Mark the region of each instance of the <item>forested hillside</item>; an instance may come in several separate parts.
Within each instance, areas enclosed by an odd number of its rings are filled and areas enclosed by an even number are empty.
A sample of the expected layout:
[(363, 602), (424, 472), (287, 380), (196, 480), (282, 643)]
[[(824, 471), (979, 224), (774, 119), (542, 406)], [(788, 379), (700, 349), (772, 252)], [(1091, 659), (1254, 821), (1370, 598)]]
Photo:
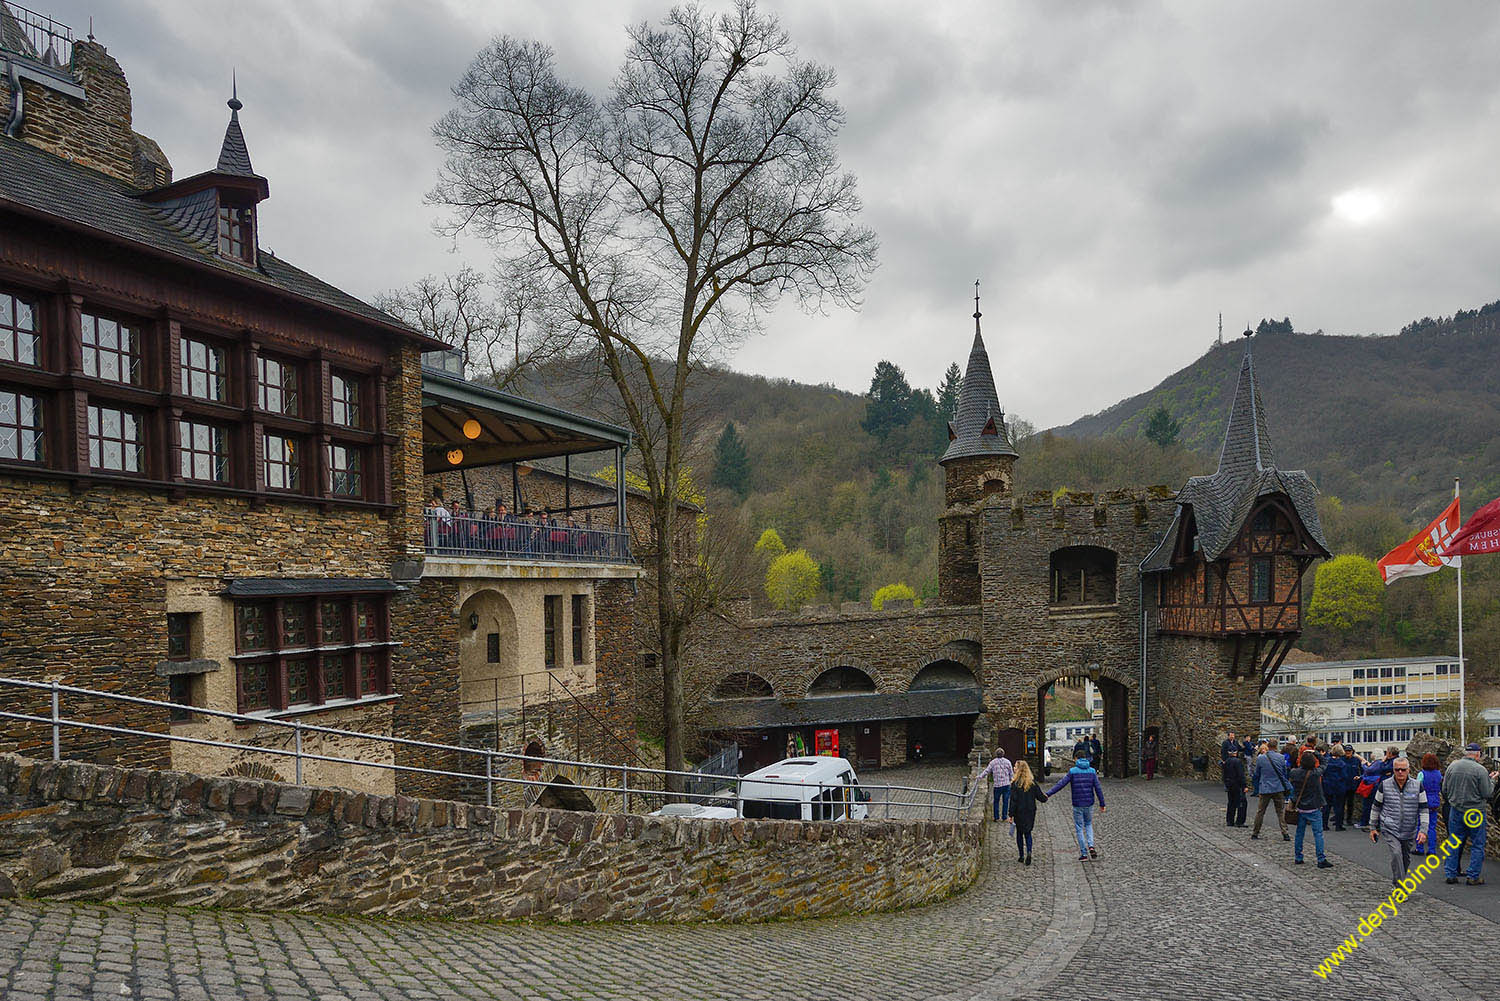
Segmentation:
[[(1251, 346), (1279, 465), (1309, 470), (1321, 491), (1319, 505), (1334, 553), (1358, 555), (1367, 565), (1351, 580), (1329, 578), (1303, 647), (1329, 656), (1395, 655), (1450, 651), (1456, 647), (1453, 574), (1446, 572), (1386, 588), (1369, 582), (1374, 560), (1442, 510), (1456, 475), (1463, 477), (1466, 514), (1500, 493), (1500, 302), (1450, 317), (1417, 321), (1391, 337), (1294, 333), (1290, 320), (1263, 321)], [(805, 549), (818, 573), (791, 601), (868, 600), (883, 586), (905, 582), (919, 598), (935, 597), (936, 519), (942, 508), (942, 471), (935, 461), (946, 443), (946, 414), (956, 396), (955, 369), (942, 387), (910, 387), (895, 365), (872, 363), (872, 391), (866, 395), (719, 370), (697, 372), (693, 386), (693, 478), (707, 493), (716, 520), (746, 546), (773, 528), (789, 551)], [(1020, 491), (1182, 483), (1188, 476), (1213, 470), (1245, 343), (1236, 337), (1144, 393), (1063, 427), (1036, 434), (1023, 419), (1010, 418), (1019, 453), (1015, 480)], [(1471, 664), (1478, 675), (1500, 678), (1500, 563), (1475, 558), (1466, 572), (1466, 637)], [(602, 391), (577, 361), (549, 366), (523, 380), (521, 391), (617, 419)]]

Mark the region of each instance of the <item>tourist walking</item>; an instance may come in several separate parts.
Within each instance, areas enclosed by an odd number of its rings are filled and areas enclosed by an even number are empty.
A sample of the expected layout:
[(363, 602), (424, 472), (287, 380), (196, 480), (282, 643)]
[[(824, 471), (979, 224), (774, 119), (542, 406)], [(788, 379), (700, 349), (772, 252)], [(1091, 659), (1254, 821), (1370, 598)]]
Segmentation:
[(1003, 749), (997, 749), (996, 754), (980, 774), (979, 779), (989, 776), (993, 785), (993, 822), (1009, 819), (1012, 782), (1014, 769), (1012, 763), (1005, 755)]
[(1092, 820), (1094, 802), (1097, 797), (1101, 815), (1106, 808), (1100, 780), (1087, 758), (1081, 758), (1047, 793), (1048, 798), (1055, 795), (1065, 786), (1070, 786), (1070, 796), (1073, 809), (1075, 832), (1080, 854), (1079, 861), (1085, 861), (1097, 857)]
[(1226, 825), (1232, 827), (1246, 827), (1247, 802), (1246, 797), (1246, 776), (1245, 765), (1240, 751), (1236, 748), (1222, 764), (1222, 777), (1227, 799), (1226, 816)]
[(1426, 843), (1419, 843), (1416, 850), (1417, 854), (1430, 854), (1435, 852), (1437, 840), (1437, 825), (1441, 812), (1441, 798), (1442, 774), (1437, 755), (1429, 751), (1422, 756), (1420, 778), (1423, 786), (1429, 813)]
[(1373, 796), (1370, 836), (1372, 842), (1384, 841), (1390, 853), (1393, 885), (1398, 885), (1407, 874), (1414, 845), (1427, 843), (1429, 813), (1425, 791), (1420, 780), (1410, 775), (1409, 760), (1403, 756), (1392, 760), (1393, 776), (1382, 781)]
[(1091, 736), (1088, 741), (1088, 749), (1087, 756), (1089, 757), (1091, 764), (1096, 770), (1103, 767), (1103, 763), (1102, 744), (1097, 736)]
[(1325, 804), (1323, 812), (1323, 824), (1325, 832), (1331, 829), (1344, 830), (1344, 803), (1346, 787), (1350, 777), (1342, 743), (1337, 743), (1332, 746), (1325, 760), (1323, 783), (1325, 798)]
[(1267, 806), (1272, 807), (1284, 841), (1290, 840), (1284, 815), (1285, 797), (1290, 794), (1289, 773), (1280, 754), (1267, 743), (1254, 762), (1253, 773), (1253, 786), (1259, 801), (1251, 837), (1258, 840)]
[(1012, 785), (1011, 820), (1014, 826), (1019, 862), (1028, 866), (1032, 864), (1033, 833), (1038, 804), (1047, 801), (1047, 794), (1043, 793), (1035, 779), (1026, 760), (1018, 760), (1014, 766), (1014, 776)]
[[(1481, 763), (1482, 751), (1478, 743), (1469, 743), (1464, 757), (1449, 764), (1441, 785), (1441, 793), (1449, 805), (1447, 828), (1450, 835), (1460, 842), (1445, 861), (1446, 883), (1457, 883), (1464, 846), (1468, 844), (1470, 853), (1466, 885), (1484, 885), (1482, 870), (1488, 821), (1484, 813), (1494, 792), (1494, 782), (1500, 775), (1493, 771), (1487, 772)], [(1471, 810), (1478, 813), (1478, 824), (1470, 825), (1466, 819), (1466, 813)]]
[(1158, 756), (1158, 739), (1156, 734), (1149, 734), (1146, 740), (1144, 752), (1144, 762), (1147, 781), (1154, 779)]
[(1322, 784), (1322, 768), (1318, 766), (1316, 756), (1311, 750), (1302, 754), (1298, 767), (1292, 770), (1289, 776), (1289, 783), (1293, 789), (1291, 807), (1296, 810), (1298, 819), (1293, 845), (1295, 864), (1303, 864), (1304, 833), (1310, 828), (1313, 833), (1318, 868), (1331, 868), (1332, 864), (1326, 858), (1322, 820), (1322, 810), (1324, 799)]
[(1360, 783), (1364, 761), (1354, 750), (1352, 746), (1345, 746), (1345, 757), (1346, 791), (1344, 795), (1344, 825), (1353, 826), (1356, 811), (1360, 805), (1360, 798), (1357, 790)]

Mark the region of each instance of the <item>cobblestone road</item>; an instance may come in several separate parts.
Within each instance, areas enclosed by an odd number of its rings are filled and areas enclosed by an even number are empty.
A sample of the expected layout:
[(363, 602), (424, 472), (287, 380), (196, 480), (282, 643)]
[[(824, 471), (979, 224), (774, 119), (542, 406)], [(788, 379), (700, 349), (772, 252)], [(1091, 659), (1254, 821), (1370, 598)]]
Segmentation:
[(10, 1001), (87, 998), (515, 998), (519, 999), (876, 998), (1225, 998), (1268, 997), (1468, 999), (1493, 996), (1487, 967), (1471, 960), (1500, 928), (1435, 898), (1414, 898), (1325, 983), (1311, 969), (1387, 893), (1388, 885), (1362, 866), (1294, 867), (1280, 839), (1251, 842), (1223, 828), (1220, 810), (1180, 783), (1108, 783), (1112, 807), (1099, 823), (1101, 860), (1076, 862), (1066, 800), (1042, 807), (1035, 866), (1021, 869), (1002, 827), (991, 828), (986, 867), (973, 891), (924, 909), (870, 917), (746, 926), (552, 926), (380, 921), (26, 902), (0, 903), (0, 996)]

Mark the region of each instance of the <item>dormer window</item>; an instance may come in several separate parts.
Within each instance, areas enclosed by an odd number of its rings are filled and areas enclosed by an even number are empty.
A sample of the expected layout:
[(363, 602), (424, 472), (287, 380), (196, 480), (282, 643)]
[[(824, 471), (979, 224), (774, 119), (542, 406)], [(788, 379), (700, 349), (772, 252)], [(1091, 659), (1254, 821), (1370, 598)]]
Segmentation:
[(253, 209), (221, 204), (218, 213), (218, 241), (220, 254), (233, 260), (253, 265), (255, 259), (254, 218)]

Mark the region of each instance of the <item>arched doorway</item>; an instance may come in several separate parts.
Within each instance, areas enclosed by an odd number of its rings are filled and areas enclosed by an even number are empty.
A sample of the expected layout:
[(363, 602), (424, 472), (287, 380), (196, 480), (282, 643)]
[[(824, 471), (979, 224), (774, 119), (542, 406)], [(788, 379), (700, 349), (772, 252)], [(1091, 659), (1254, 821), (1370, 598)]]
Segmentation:
[(459, 655), (461, 712), (482, 712), (487, 708), (500, 712), (519, 707), (520, 695), (518, 637), (515, 613), (508, 599), (498, 591), (486, 589), (471, 595), (459, 608)]
[[(1037, 690), (1037, 717), (1040, 740), (1050, 745), (1053, 755), (1071, 756), (1077, 737), (1095, 734), (1101, 743), (1102, 762), (1094, 762), (1096, 769), (1106, 777), (1123, 778), (1135, 772), (1138, 758), (1136, 736), (1130, 731), (1131, 687), (1102, 672), (1096, 674), (1078, 669), (1061, 672), (1040, 683)], [(1059, 701), (1051, 691), (1055, 682), (1066, 679), (1089, 680), (1097, 691), (1100, 715), (1095, 718), (1093, 706), (1087, 705), (1053, 713), (1054, 719), (1049, 721), (1048, 706)], [(1040, 749), (1035, 756), (1040, 759)]]
[[(910, 719), (907, 724), (908, 759), (917, 759), (916, 748), (922, 746), (921, 760), (966, 759), (973, 745), (974, 714), (957, 716), (949, 715)], [(908, 692), (969, 691), (976, 693), (976, 707), (978, 702), (979, 683), (971, 669), (960, 661), (944, 658), (929, 663), (918, 672), (908, 688)]]

